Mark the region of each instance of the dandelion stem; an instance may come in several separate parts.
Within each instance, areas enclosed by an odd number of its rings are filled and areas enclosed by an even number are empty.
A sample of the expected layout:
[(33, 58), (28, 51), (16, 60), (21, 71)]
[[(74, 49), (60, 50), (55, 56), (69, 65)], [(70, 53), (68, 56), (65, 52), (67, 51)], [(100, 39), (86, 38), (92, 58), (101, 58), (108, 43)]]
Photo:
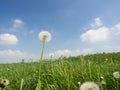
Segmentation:
[(41, 80), (40, 82), (41, 76), (40, 78), (42, 67), (42, 61), (44, 54), (45, 41), (43, 41), (43, 45), (41, 55), (39, 63), (39, 70), (38, 74), (39, 72), (38, 77), (38, 83), (37, 90), (41, 90)]

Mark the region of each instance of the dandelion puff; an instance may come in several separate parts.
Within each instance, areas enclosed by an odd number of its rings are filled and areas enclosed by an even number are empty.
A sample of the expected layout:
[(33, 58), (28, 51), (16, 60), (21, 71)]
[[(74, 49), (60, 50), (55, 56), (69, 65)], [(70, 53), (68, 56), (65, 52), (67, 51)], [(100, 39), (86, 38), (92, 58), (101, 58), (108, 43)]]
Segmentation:
[(80, 88), (80, 90), (100, 90), (98, 85), (96, 83), (92, 82), (86, 82), (82, 84)]
[(50, 53), (49, 56), (52, 60), (54, 56), (54, 53)]
[(51, 39), (51, 34), (47, 31), (41, 31), (38, 36), (41, 41), (45, 42), (49, 42)]
[(2, 79), (1, 82), (2, 85), (6, 86), (10, 83), (8, 79)]
[(119, 77), (120, 79), (120, 75), (119, 71), (117, 71), (113, 73), (114, 78), (118, 79)]

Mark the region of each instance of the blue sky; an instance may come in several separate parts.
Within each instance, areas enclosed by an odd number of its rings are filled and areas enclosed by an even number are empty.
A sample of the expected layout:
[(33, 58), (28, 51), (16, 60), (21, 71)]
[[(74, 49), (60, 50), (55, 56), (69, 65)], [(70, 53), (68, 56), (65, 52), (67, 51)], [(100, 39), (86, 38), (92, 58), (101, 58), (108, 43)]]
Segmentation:
[(46, 30), (50, 32), (52, 36), (52, 40), (50, 42), (46, 43), (45, 54), (45, 58), (49, 58), (49, 56), (54, 54), (54, 57), (60, 57), (61, 55), (70, 56), (84, 54), (88, 54), (100, 52), (116, 52), (120, 51), (120, 13), (119, 11), (120, 7), (119, 2), (120, 4), (120, 0), (1, 0), (0, 3), (0, 63), (18, 62), (23, 58), (27, 61), (34, 60), (38, 60), (40, 56), (42, 44), (40, 40), (38, 39), (38, 35), (40, 31)]

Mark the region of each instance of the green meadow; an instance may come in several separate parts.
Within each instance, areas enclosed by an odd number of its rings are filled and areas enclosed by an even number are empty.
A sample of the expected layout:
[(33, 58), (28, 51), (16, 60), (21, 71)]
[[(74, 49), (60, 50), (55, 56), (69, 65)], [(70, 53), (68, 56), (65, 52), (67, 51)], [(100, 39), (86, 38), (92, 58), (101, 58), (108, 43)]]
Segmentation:
[[(70, 57), (61, 57), (57, 59), (52, 58), (48, 60), (43, 60), (42, 65), (40, 79), (41, 83), (41, 90), (79, 90), (78, 87), (78, 82), (82, 83), (88, 81), (92, 81), (98, 84), (99, 86), (100, 82), (100, 77), (104, 77), (104, 82), (105, 80), (106, 84), (101, 86), (104, 87), (100, 90), (120, 90), (120, 78), (117, 79), (113, 77), (113, 72), (119, 71), (120, 73), (120, 52), (115, 52), (117, 53), (100, 53), (82, 56)], [(4, 64), (0, 64), (0, 80), (4, 79), (8, 79), (10, 82), (10, 83), (6, 88), (5, 86), (4, 90), (20, 90), (21, 82), (22, 78), (23, 79), (22, 88), (22, 90), (35, 90), (36, 86), (37, 88), (38, 76), (39, 66), (39, 62), (32, 62), (26, 63), (28, 62), (22, 62), (22, 59), (20, 63)]]

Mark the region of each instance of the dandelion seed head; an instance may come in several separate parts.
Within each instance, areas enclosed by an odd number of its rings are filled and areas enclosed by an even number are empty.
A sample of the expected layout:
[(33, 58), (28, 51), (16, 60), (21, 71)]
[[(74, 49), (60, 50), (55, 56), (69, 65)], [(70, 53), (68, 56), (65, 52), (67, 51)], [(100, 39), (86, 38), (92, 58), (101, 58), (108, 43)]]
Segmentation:
[(119, 71), (117, 71), (113, 73), (114, 78), (118, 79), (119, 77), (120, 79), (120, 75)]
[(1, 82), (2, 85), (6, 86), (10, 83), (8, 79), (2, 79)]
[(41, 41), (48, 42), (51, 40), (51, 34), (47, 31), (41, 31), (38, 36)]
[(96, 83), (92, 82), (86, 82), (82, 84), (80, 88), (80, 90), (100, 90), (98, 85)]
[(55, 57), (54, 56), (54, 53), (50, 53), (49, 56), (51, 58)]

